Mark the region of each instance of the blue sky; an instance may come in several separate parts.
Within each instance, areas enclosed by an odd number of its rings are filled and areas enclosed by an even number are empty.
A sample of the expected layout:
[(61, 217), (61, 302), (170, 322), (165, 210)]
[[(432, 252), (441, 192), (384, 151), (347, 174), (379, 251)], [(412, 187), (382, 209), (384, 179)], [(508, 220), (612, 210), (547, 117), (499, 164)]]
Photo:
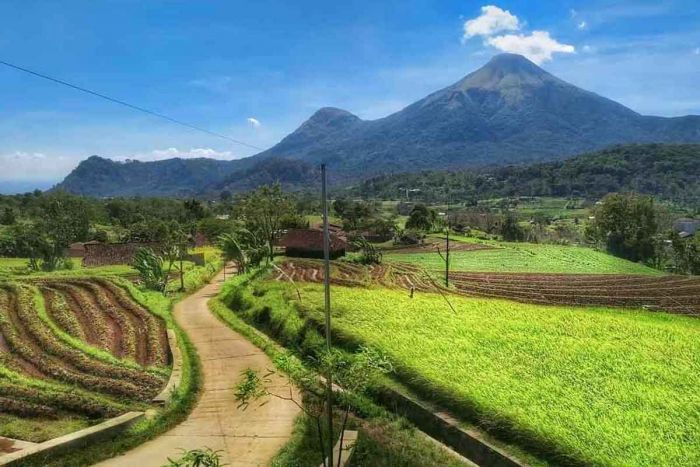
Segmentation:
[[(30, 68), (265, 148), (273, 145), (322, 106), (338, 106), (367, 119), (383, 117), (440, 88), (452, 84), (502, 50), (527, 53), (549, 71), (574, 84), (620, 102), (641, 113), (670, 116), (700, 113), (700, 4), (697, 0), (615, 1), (413, 1), (195, 1), (50, 1), (8, 0), (0, 3), (0, 59)], [(252, 155), (256, 151), (174, 125), (0, 66), (0, 193), (50, 184), (65, 176), (79, 161), (93, 154), (120, 159), (154, 160), (173, 156), (190, 157), (201, 155), (228, 159)]]

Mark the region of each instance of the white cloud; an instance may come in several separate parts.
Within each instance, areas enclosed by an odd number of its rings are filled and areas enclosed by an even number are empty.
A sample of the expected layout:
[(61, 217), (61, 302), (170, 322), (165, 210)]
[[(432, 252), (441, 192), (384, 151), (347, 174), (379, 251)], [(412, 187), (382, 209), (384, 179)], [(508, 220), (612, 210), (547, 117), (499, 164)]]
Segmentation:
[(489, 36), (504, 31), (512, 31), (520, 29), (520, 24), (519, 19), (508, 11), (493, 5), (486, 5), (481, 8), (482, 15), (465, 22), (463, 27), (464, 31), (463, 39), (468, 39), (477, 36)]
[(247, 121), (251, 126), (255, 128), (259, 128), (261, 126), (261, 122), (257, 119), (253, 117), (249, 117), (248, 119), (247, 117)]
[(587, 44), (585, 45), (583, 45), (581, 49), (584, 53), (593, 53), (597, 50), (594, 47)]
[(530, 35), (520, 34), (510, 34), (487, 38), (485, 43), (502, 51), (519, 54), (523, 55), (538, 64), (551, 60), (554, 53), (575, 53), (575, 47), (571, 45), (561, 43), (552, 38), (548, 31), (533, 31)]
[(15, 152), (0, 153), (0, 167), (2, 167), (2, 173), (0, 173), (0, 180), (47, 180), (57, 178), (72, 168), (74, 162), (68, 157), (61, 155), (50, 156), (41, 152), (36, 152), (14, 151)]
[(577, 29), (582, 30), (586, 29), (587, 27), (587, 23), (584, 19), (577, 24)]

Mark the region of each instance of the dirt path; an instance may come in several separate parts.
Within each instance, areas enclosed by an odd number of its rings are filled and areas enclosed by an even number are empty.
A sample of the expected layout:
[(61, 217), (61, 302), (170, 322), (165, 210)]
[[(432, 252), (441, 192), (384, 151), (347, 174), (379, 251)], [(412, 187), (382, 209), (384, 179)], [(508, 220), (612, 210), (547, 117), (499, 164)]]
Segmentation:
[[(266, 465), (291, 436), (294, 420), (300, 411), (293, 403), (276, 399), (269, 400), (265, 405), (253, 404), (244, 411), (238, 408), (234, 395), (233, 388), (239, 380), (241, 372), (249, 367), (263, 371), (273, 368), (273, 364), (265, 354), (239, 334), (227, 327), (211, 314), (207, 306), (207, 301), (217, 294), (223, 279), (223, 274), (219, 274), (212, 282), (196, 293), (177, 304), (175, 308), (175, 319), (190, 337), (199, 354), (204, 378), (202, 395), (193, 411), (183, 423), (155, 439), (141, 445), (123, 455), (97, 464), (101, 466), (156, 467), (166, 464), (168, 457), (177, 458), (181, 450), (206, 447), (222, 451), (224, 463), (231, 466), (259, 466)], [(282, 377), (272, 380), (273, 393), (289, 394), (289, 388)]]

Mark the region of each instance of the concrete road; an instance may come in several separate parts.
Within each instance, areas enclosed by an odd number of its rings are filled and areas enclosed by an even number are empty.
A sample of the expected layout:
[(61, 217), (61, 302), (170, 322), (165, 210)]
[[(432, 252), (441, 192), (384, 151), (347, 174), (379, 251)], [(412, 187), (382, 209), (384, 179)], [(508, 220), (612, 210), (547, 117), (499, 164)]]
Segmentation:
[[(263, 406), (256, 402), (244, 410), (237, 407), (233, 389), (240, 379), (242, 371), (249, 367), (263, 372), (273, 367), (273, 363), (262, 351), (218, 320), (208, 309), (207, 301), (217, 294), (223, 280), (223, 274), (219, 274), (212, 282), (194, 294), (178, 303), (174, 311), (176, 321), (189, 336), (197, 350), (202, 363), (203, 377), (203, 393), (195, 408), (184, 422), (160, 436), (124, 454), (96, 465), (118, 467), (157, 467), (166, 464), (168, 457), (178, 458), (181, 450), (206, 447), (222, 451), (224, 463), (231, 466), (262, 466), (267, 464), (291, 436), (294, 420), (300, 409), (292, 402), (270, 397)], [(290, 389), (285, 378), (274, 376), (270, 386), (272, 392), (289, 396)], [(296, 400), (300, 400), (297, 391), (293, 389)]]

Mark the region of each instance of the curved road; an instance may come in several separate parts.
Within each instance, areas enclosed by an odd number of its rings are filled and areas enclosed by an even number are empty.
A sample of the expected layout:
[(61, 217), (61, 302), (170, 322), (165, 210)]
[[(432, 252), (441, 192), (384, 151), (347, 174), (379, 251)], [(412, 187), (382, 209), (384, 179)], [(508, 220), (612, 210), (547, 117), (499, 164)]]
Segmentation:
[[(233, 389), (239, 380), (241, 372), (249, 367), (263, 372), (273, 367), (273, 363), (263, 352), (237, 333), (219, 321), (208, 309), (207, 301), (218, 293), (223, 277), (222, 272), (207, 285), (175, 306), (174, 315), (177, 322), (189, 336), (197, 350), (202, 364), (203, 376), (203, 392), (195, 408), (184, 422), (164, 434), (133, 449), (122, 455), (97, 464), (110, 467), (157, 467), (166, 464), (168, 457), (178, 458), (182, 450), (206, 447), (222, 451), (224, 464), (232, 466), (257, 466), (266, 465), (291, 436), (294, 420), (300, 409), (292, 402), (272, 398), (263, 405), (253, 403), (245, 410), (239, 409), (235, 399)], [(289, 395), (289, 386), (283, 377), (274, 377), (270, 387), (274, 393)]]

